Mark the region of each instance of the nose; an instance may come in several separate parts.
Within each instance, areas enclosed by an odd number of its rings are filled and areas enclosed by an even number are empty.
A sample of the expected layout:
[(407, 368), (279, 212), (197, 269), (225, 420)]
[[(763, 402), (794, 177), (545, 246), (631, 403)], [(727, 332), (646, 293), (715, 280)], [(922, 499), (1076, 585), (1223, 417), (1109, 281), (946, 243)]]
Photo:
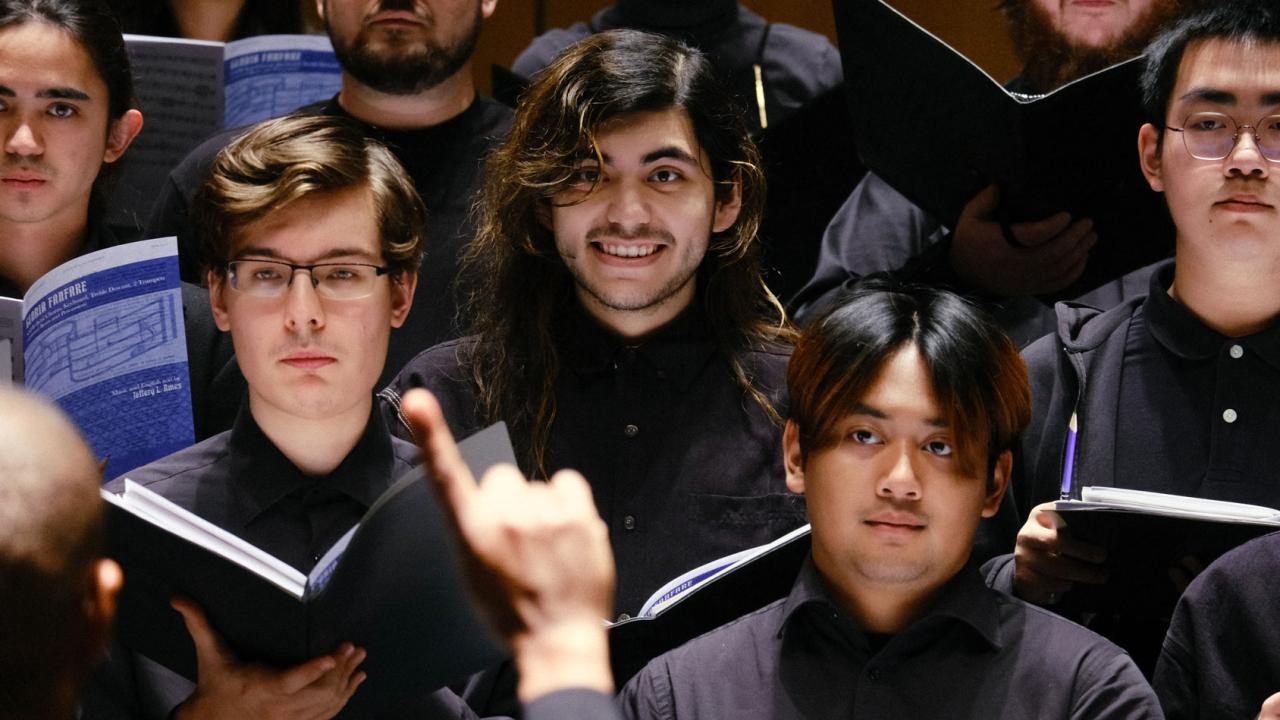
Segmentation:
[(609, 196), (608, 200), (607, 217), (608, 221), (625, 227), (634, 227), (646, 224), (650, 220), (647, 202), (643, 194), (644, 188), (633, 182), (620, 181), (611, 183), (612, 187), (607, 189)]
[(1269, 161), (1264, 157), (1258, 144), (1252, 127), (1243, 126), (1238, 129), (1238, 134), (1235, 146), (1225, 160), (1224, 165), (1224, 173), (1228, 176), (1243, 176), (1265, 178), (1270, 174)]
[(919, 501), (922, 496), (922, 490), (918, 475), (913, 464), (913, 456), (915, 448), (906, 443), (901, 443), (897, 446), (891, 465), (877, 483), (877, 496), (887, 499), (901, 501)]
[(5, 136), (5, 153), (11, 155), (24, 156), (40, 156), (43, 151), (43, 145), (41, 135), (29, 121), (19, 121), (15, 126), (8, 129)]
[(284, 319), (286, 328), (293, 332), (310, 332), (323, 328), (325, 321), (324, 308), (313, 284), (310, 271), (301, 268), (295, 270), (290, 284), (285, 293)]

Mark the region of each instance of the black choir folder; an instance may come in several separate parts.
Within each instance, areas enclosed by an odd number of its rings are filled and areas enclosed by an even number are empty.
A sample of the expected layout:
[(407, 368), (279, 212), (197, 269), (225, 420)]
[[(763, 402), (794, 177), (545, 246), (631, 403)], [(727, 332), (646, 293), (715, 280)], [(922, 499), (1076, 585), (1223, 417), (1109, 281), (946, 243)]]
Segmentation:
[(611, 624), (609, 634), (611, 661), (615, 682), (620, 688), (651, 659), (692, 639), (788, 595), (799, 571), (810, 550), (810, 526), (806, 524), (767, 544), (741, 551), (704, 564), (673, 579), (654, 593), (644, 604), (636, 616)]
[(1103, 546), (1108, 552), (1109, 579), (1105, 585), (1076, 584), (1067, 599), (1068, 608), (1079, 611), (1132, 614), (1146, 617), (1168, 619), (1182, 591), (1170, 576), (1169, 568), (1178, 567), (1184, 557), (1193, 557), (1205, 565), (1247, 540), (1280, 530), (1280, 511), (1261, 506), (1110, 487), (1084, 487), (1080, 499), (1055, 502), (1055, 510), (1062, 515), (1071, 537)]
[[(193, 680), (197, 677), (195, 651), (180, 615), (168, 605), (174, 594), (187, 595), (203, 607), (214, 627), (241, 659), (288, 667), (334, 649), (345, 640), (369, 651), (361, 668), (369, 675), (346, 708), (343, 716), (368, 717), (496, 662), (505, 654), (470, 609), (456, 562), (452, 532), (420, 470), (415, 470), (385, 491), (360, 522), (323, 557), (309, 577), (139, 486), (130, 484), (120, 497), (104, 491), (107, 507), (107, 553), (123, 566), (125, 580), (116, 631), (121, 644)], [(497, 424), (460, 443), (463, 456), (477, 477), (492, 464), (516, 461), (504, 425)]]
[(916, 204), (953, 229), (964, 205), (989, 183), (1001, 188), (1003, 210), (1011, 222), (1039, 219), (1061, 211), (1093, 219), (1103, 241), (1093, 249), (1083, 289), (1090, 289), (1113, 276), (1168, 256), (1173, 250), (1172, 227), (1162, 197), (1151, 191), (1140, 171), (1136, 139), (1144, 117), (1137, 83), (1143, 59), (1131, 59), (1065, 85), (1047, 94), (1031, 96), (1006, 90), (980, 67), (881, 0), (838, 0), (833, 6), (858, 150), (864, 165)]

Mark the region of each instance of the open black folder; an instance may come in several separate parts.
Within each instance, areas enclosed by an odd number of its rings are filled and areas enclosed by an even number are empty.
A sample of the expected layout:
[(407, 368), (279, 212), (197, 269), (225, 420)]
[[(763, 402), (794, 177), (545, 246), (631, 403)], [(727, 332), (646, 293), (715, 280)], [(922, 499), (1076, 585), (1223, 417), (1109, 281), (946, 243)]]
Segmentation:
[(1066, 601), (1069, 609), (1086, 612), (1120, 613), (1168, 621), (1181, 593), (1168, 570), (1179, 566), (1185, 556), (1207, 565), (1224, 553), (1256, 537), (1280, 530), (1280, 511), (1267, 507), (1110, 487), (1084, 487), (1081, 500), (1057, 501), (1054, 509), (1063, 517), (1071, 537), (1105, 547), (1108, 553), (1109, 578), (1105, 585), (1076, 584)]
[[(499, 661), (505, 654), (472, 612), (457, 567), (451, 530), (421, 472), (413, 471), (387, 490), (373, 505), (359, 524), (325, 555), (308, 578), (273, 557), (253, 559), (208, 534), (184, 532), (193, 542), (155, 523), (211, 526), (180, 507), (162, 508), (166, 501), (142, 489), (141, 503), (130, 502), (138, 486), (126, 490), (125, 499), (107, 493), (107, 554), (121, 564), (125, 576), (116, 633), (121, 644), (193, 680), (196, 676), (195, 650), (180, 615), (168, 605), (173, 594), (187, 595), (202, 606), (214, 627), (241, 659), (288, 667), (332, 650), (346, 640), (369, 651), (361, 668), (369, 675), (343, 712), (344, 717), (368, 717)], [(516, 462), (504, 424), (497, 424), (460, 443), (462, 455), (477, 477), (496, 462)]]
[(680, 575), (654, 593), (635, 617), (612, 624), (609, 633), (611, 661), (615, 682), (620, 688), (651, 659), (692, 639), (788, 595), (811, 547), (809, 526), (805, 525), (765, 545), (745, 550), (706, 564)]
[(990, 183), (1001, 189), (1002, 206), (1010, 222), (1039, 219), (1061, 211), (1092, 219), (1102, 241), (1092, 249), (1088, 270), (1075, 289), (1088, 290), (1104, 281), (1172, 254), (1173, 231), (1162, 196), (1152, 191), (1141, 174), (1136, 139), (1144, 118), (1137, 81), (1143, 62), (1138, 57), (1077, 80), (1044, 95), (1029, 96), (1009, 91), (961, 54), (881, 0), (838, 0), (833, 6), (858, 150), (865, 165), (913, 202), (952, 228), (966, 203)]

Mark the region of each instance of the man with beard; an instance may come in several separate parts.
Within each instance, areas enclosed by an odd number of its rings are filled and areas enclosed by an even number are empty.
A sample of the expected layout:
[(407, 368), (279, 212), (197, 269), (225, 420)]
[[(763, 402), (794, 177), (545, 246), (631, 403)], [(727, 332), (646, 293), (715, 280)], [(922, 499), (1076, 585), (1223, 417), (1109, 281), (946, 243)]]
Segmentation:
[[(499, 103), (476, 95), (469, 63), (484, 19), (494, 12), (498, 0), (316, 0), (343, 71), (341, 91), (330, 101), (300, 109), (299, 113), (350, 116), (365, 124), (366, 133), (389, 147), (406, 170), (428, 208), (426, 253), (420, 270), (422, 283), (406, 323), (392, 334), (381, 384), (423, 348), (456, 336), (454, 290), (457, 256), (473, 235), (466, 216), (479, 180), (482, 159), (509, 128), (510, 111)], [(147, 224), (150, 236), (178, 235), (184, 280), (199, 282), (201, 277), (187, 213), (190, 201), (218, 151), (244, 130), (221, 132), (198, 147), (171, 174)]]
[[(1034, 297), (1059, 294), (1075, 295), (1094, 288), (1077, 286), (1098, 238), (1091, 220), (1061, 212), (1031, 222), (1003, 223), (998, 189), (991, 185), (966, 204), (954, 229), (945, 227), (873, 173), (866, 176), (833, 219), (826, 232), (816, 273), (795, 300), (796, 315), (802, 321), (827, 303), (840, 289), (871, 273), (888, 271), (910, 279), (944, 285), (990, 300), (998, 320), (1022, 345), (1052, 330), (1052, 312)], [(1185, 8), (1200, 0), (1119, 0), (1102, 4), (1083, 0), (1004, 0), (1002, 5), (1024, 71), (1007, 86), (1013, 92), (1035, 96), (1139, 54), (1152, 35)], [(1119, 275), (1172, 252), (1172, 237), (1121, 238), (1130, 248), (1111, 275)], [(1143, 282), (1106, 285), (1089, 298), (1095, 303), (1109, 306)]]

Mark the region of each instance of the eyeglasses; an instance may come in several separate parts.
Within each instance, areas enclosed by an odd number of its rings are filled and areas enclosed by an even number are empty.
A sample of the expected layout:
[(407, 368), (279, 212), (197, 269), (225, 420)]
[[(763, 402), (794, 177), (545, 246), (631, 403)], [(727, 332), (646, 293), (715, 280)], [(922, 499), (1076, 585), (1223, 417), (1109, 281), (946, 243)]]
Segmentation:
[(323, 263), (306, 265), (270, 260), (237, 260), (227, 263), (229, 285), (234, 290), (258, 297), (273, 298), (282, 296), (291, 285), (297, 272), (304, 271), (309, 274), (312, 286), (321, 298), (332, 300), (353, 300), (369, 296), (374, 292), (378, 277), (391, 272), (390, 267), (361, 263)]
[(1235, 149), (1241, 130), (1250, 130), (1261, 155), (1268, 161), (1280, 163), (1280, 115), (1272, 115), (1261, 119), (1254, 125), (1238, 125), (1230, 115), (1213, 112), (1201, 112), (1188, 115), (1181, 128), (1166, 126), (1168, 130), (1181, 133), (1188, 153), (1195, 158), (1205, 160), (1223, 160)]

